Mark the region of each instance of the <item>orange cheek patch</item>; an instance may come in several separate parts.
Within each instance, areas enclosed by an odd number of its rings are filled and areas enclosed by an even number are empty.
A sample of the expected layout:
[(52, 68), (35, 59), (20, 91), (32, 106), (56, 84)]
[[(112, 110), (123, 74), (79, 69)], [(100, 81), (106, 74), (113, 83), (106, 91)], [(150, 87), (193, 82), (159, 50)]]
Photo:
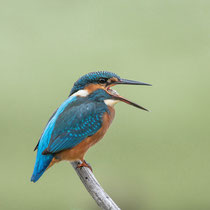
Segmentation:
[(106, 90), (107, 89), (103, 86), (98, 84), (90, 84), (86, 86), (85, 89), (86, 90), (90, 93), (94, 92), (95, 90), (102, 89)]

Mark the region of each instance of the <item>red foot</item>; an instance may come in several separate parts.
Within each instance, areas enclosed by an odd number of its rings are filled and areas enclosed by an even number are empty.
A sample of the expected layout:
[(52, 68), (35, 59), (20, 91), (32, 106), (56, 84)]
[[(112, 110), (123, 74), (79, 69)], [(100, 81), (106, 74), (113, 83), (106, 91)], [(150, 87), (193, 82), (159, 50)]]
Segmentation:
[(77, 168), (86, 167), (88, 167), (92, 172), (92, 168), (84, 159), (83, 162), (77, 166)]

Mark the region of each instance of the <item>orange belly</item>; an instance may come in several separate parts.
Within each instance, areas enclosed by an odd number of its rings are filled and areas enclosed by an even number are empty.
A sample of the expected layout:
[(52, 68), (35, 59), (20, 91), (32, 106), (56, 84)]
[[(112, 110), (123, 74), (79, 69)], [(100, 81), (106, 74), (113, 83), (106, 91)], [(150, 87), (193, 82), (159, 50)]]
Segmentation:
[(101, 139), (102, 139), (105, 134), (111, 123), (114, 118), (115, 112), (114, 108), (110, 107), (109, 108), (110, 113), (108, 114), (106, 111), (103, 117), (103, 123), (101, 128), (93, 135), (83, 140), (79, 144), (74, 147), (70, 149), (65, 150), (58, 153), (57, 153), (51, 162), (48, 168), (52, 166), (53, 164), (62, 160), (66, 160), (71, 161), (79, 160), (83, 161), (84, 160), (84, 156), (88, 149), (96, 143)]

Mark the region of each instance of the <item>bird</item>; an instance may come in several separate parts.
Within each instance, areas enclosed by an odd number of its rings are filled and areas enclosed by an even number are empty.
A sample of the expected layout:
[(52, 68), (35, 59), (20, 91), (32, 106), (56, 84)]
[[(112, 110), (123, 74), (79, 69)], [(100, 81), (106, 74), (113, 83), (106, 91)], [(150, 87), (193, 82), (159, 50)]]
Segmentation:
[(147, 111), (147, 109), (120, 96), (116, 90), (112, 89), (112, 87), (119, 84), (136, 85), (142, 85), (151, 86), (150, 84), (131, 80), (123, 79), (114, 73), (106, 71), (99, 71), (86, 74), (78, 79), (74, 84), (69, 96), (52, 115), (47, 124), (34, 150), (37, 150), (36, 161), (35, 160), (34, 170), (31, 179), (32, 183), (38, 181), (45, 171), (54, 165), (54, 164), (64, 160), (71, 162), (79, 160), (81, 161), (77, 168), (87, 167), (92, 170), (91, 166), (84, 160), (84, 157), (89, 148), (102, 139), (113, 120), (115, 115), (114, 105), (121, 101), (138, 108)]

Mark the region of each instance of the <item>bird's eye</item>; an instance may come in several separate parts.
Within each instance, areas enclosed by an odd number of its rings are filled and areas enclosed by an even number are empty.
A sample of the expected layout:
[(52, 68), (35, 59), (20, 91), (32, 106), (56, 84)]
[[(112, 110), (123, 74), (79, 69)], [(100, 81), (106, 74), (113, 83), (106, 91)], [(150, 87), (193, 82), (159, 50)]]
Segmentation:
[(105, 84), (107, 82), (107, 78), (99, 78), (98, 83), (103, 84)]

